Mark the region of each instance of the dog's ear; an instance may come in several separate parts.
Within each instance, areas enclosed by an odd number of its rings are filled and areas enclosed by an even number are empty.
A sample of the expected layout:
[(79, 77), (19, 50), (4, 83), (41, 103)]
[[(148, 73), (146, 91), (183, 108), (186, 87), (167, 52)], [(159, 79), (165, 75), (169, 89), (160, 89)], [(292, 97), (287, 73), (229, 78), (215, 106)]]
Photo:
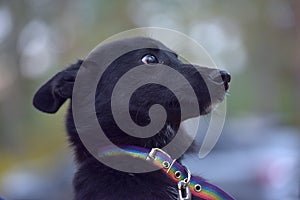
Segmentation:
[(72, 93), (75, 80), (77, 73), (77, 72), (83, 61), (79, 60), (76, 64), (73, 64), (64, 70), (58, 73), (41, 87), (36, 93), (33, 100), (33, 105), (39, 110), (43, 112), (49, 113), (53, 113), (57, 112), (57, 111), (67, 99), (72, 97)]

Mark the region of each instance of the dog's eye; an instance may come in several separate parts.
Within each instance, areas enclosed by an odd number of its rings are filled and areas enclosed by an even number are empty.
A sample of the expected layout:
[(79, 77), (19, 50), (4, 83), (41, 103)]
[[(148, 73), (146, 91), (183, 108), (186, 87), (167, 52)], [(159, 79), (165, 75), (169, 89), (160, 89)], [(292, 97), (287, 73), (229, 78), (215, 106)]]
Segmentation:
[(158, 59), (153, 55), (149, 54), (147, 55), (146, 55), (142, 58), (142, 62), (146, 64), (151, 64), (158, 63)]

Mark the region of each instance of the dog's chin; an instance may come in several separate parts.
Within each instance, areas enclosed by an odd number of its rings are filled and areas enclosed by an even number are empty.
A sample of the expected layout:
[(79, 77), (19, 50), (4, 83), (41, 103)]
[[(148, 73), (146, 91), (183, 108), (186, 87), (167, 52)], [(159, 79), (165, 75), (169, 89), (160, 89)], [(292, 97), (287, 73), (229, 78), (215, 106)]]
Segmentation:
[(221, 103), (222, 103), (225, 98), (225, 94), (223, 97), (219, 99), (212, 103), (204, 109), (203, 113), (200, 114), (202, 115), (206, 115), (216, 110)]

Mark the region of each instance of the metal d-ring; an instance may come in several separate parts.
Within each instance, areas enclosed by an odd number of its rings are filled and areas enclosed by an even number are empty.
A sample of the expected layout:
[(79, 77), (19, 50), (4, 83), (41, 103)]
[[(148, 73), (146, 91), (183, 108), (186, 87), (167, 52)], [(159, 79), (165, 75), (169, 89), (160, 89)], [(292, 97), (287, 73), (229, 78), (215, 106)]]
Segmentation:
[(191, 179), (191, 173), (189, 169), (187, 167), (183, 166), (187, 172), (187, 178), (184, 179), (185, 186), (184, 184), (185, 187), (188, 186), (189, 183)]

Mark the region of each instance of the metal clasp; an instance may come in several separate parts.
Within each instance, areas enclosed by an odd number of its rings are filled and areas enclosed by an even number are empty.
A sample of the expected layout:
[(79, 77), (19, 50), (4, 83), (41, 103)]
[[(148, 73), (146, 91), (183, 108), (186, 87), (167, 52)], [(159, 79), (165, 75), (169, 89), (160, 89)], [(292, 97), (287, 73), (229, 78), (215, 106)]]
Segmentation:
[[(178, 184), (179, 200), (191, 200), (191, 192), (188, 186), (185, 181), (181, 180), (183, 181), (179, 181)], [(184, 189), (184, 193), (183, 191)]]
[[(185, 169), (187, 173), (187, 178), (185, 178), (185, 179), (178, 182), (178, 186), (179, 198), (181, 200), (191, 200), (192, 196), (191, 198), (191, 192), (189, 188), (189, 184), (191, 179), (191, 174), (189, 169), (184, 166)], [(183, 191), (184, 189), (184, 193), (183, 195)]]

